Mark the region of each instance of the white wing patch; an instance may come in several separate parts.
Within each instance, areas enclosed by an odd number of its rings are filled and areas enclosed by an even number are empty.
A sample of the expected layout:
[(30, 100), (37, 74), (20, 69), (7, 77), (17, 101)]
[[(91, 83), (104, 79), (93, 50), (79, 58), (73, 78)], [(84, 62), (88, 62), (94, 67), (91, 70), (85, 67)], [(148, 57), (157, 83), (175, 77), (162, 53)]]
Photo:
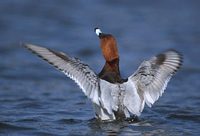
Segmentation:
[(95, 104), (99, 105), (98, 92), (99, 94), (99, 85), (98, 81), (99, 79), (95, 73), (89, 68), (89, 66), (83, 63), (79, 60), (75, 58), (72, 58), (65, 54), (61, 52), (57, 52), (50, 49), (30, 44), (25, 44), (24, 46), (28, 49), (54, 66), (76, 82), (82, 90), (86, 96), (92, 100), (92, 102), (97, 103)]
[(107, 111), (107, 115), (108, 113), (110, 117), (115, 119), (115, 116), (113, 111), (116, 111), (118, 109), (118, 105), (116, 104), (118, 104), (115, 99), (115, 97), (113, 93), (117, 92), (115, 93), (117, 93), (118, 89), (117, 85), (113, 84), (110, 83), (106, 81), (101, 79), (100, 82), (100, 95), (99, 99), (101, 107)]
[(128, 79), (128, 81), (124, 83), (124, 85), (126, 88), (126, 89), (125, 95), (123, 103), (126, 108), (127, 108), (129, 112), (135, 115), (140, 116), (141, 113), (144, 107), (144, 99), (140, 97), (137, 91), (137, 89), (134, 82), (130, 79)]

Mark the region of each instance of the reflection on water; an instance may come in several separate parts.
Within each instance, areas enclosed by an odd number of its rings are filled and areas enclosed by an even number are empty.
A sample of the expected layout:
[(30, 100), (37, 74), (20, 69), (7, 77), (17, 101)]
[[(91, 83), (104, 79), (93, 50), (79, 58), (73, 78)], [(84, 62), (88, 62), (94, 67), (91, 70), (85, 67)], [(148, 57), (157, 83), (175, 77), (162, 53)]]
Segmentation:
[[(6, 0), (8, 1), (0, 1), (0, 99), (0, 135), (42, 135), (109, 135), (143, 135), (147, 136), (156, 135), (199, 135), (200, 113), (199, 89), (200, 71), (199, 55), (200, 49), (200, 34), (199, 1), (175, 0), (149, 2), (135, 1), (94, 1), (90, 0), (86, 1), (39, 1), (41, 2), (24, 0), (16, 1)], [(99, 41), (92, 29), (97, 26), (106, 32), (111, 33), (117, 38), (120, 55), (120, 66), (121, 72), (124, 77), (128, 76), (136, 70), (139, 64), (145, 59), (166, 49), (173, 48), (181, 52), (184, 56), (184, 64), (182, 69), (172, 79), (167, 88), (166, 92), (151, 109), (146, 107), (138, 122), (99, 122), (95, 120), (91, 120), (94, 116), (93, 110), (91, 104), (74, 82), (67, 78), (61, 73), (55, 70), (50, 66), (25, 50), (20, 46), (20, 42), (27, 42), (40, 45), (62, 51), (79, 58), (88, 64), (97, 73), (100, 71), (104, 63), (99, 46)]]
[(101, 134), (106, 135), (112, 136), (121, 135), (125, 135), (136, 136), (143, 135), (148, 136), (159, 135), (163, 135), (168, 134), (169, 130), (170, 129), (165, 128), (165, 129), (153, 126), (150, 122), (146, 121), (140, 121), (136, 122), (131, 122), (133, 123), (125, 122), (116, 122), (102, 123), (98, 123), (96, 122), (90, 123), (90, 126), (93, 131), (97, 132), (99, 131), (104, 133)]

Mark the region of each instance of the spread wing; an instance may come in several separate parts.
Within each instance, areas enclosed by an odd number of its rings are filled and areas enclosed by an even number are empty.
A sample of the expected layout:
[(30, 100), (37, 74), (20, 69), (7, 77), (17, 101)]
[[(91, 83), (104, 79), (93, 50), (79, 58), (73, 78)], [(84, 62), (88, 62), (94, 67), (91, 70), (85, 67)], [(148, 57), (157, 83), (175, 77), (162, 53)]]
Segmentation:
[(158, 100), (159, 96), (161, 96), (165, 89), (170, 79), (180, 67), (182, 63), (182, 55), (176, 51), (174, 50), (169, 50), (151, 58), (150, 60), (146, 61), (145, 61), (141, 64), (136, 72), (128, 78), (136, 85), (136, 86), (138, 93), (145, 101), (148, 106), (151, 107), (152, 103), (153, 105), (155, 101)]
[(62, 72), (77, 83), (87, 97), (91, 99), (92, 101), (98, 105), (99, 105), (98, 95), (99, 87), (98, 78), (96, 74), (89, 68), (89, 66), (83, 63), (78, 59), (69, 57), (68, 55), (61, 52), (57, 52), (50, 49), (30, 44), (24, 44), (25, 47), (30, 50), (34, 53), (38, 55), (40, 57), (45, 60), (52, 65)]

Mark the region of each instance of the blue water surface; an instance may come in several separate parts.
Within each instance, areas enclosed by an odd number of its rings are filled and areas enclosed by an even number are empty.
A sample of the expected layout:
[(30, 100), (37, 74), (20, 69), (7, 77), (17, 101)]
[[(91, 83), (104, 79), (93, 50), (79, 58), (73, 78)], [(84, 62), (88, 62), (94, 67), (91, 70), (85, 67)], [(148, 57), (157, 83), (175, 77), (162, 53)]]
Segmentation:
[[(103, 0), (99, 1), (89, 0), (70, 1), (34, 0), (1, 0), (0, 3), (0, 114), (0, 135), (18, 136), (33, 135), (41, 136), (48, 135), (57, 136), (76, 135), (128, 135), (132, 136), (147, 135), (149, 136), (154, 135), (200, 135), (200, 94), (199, 90), (200, 86), (200, 63), (199, 59), (200, 47), (200, 14), (199, 1), (191, 0), (146, 1), (114, 0)], [(20, 43), (30, 43), (40, 45), (60, 51), (62, 51), (79, 58), (86, 63), (97, 73), (100, 71), (104, 64), (104, 60), (101, 54), (98, 37), (94, 33), (95, 26), (101, 28), (103, 32), (111, 33), (117, 38), (120, 55), (120, 67), (123, 77), (127, 77), (133, 73), (144, 59), (147, 59), (160, 52), (170, 48), (176, 49), (184, 55), (184, 63), (182, 68), (171, 80), (163, 96), (150, 108), (146, 107), (142, 114), (139, 121), (134, 123), (122, 122), (117, 122), (103, 123), (93, 120), (94, 115), (91, 103), (83, 94), (74, 82), (45, 62), (33, 55), (21, 46)]]

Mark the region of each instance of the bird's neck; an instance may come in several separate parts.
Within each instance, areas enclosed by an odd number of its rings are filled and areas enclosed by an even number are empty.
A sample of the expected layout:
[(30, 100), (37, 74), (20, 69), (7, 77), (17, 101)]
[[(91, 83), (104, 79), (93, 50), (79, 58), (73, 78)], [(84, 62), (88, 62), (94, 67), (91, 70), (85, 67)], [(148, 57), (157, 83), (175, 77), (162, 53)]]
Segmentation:
[(119, 57), (117, 45), (115, 38), (111, 35), (110, 35), (106, 36), (107, 37), (101, 39), (101, 45), (102, 53), (106, 61), (105, 66), (104, 66), (106, 71), (110, 72), (114, 72), (119, 73)]
[(110, 82), (119, 82), (121, 79), (119, 67), (119, 58), (117, 46), (115, 39), (111, 36), (106, 38), (101, 39), (101, 45), (102, 53), (106, 61), (104, 66), (102, 70), (99, 74), (99, 75), (101, 78), (106, 80)]
[(115, 59), (112, 61), (106, 61), (104, 66), (102, 70), (99, 74), (99, 76), (100, 78), (112, 83), (121, 83), (122, 81), (122, 79), (120, 75), (119, 64), (119, 59), (117, 59), (119, 58)]
[(113, 72), (119, 75), (120, 75), (119, 66), (119, 58), (115, 58), (117, 59), (113, 59), (112, 61), (106, 61), (104, 67), (106, 72)]
[(101, 41), (101, 45), (102, 53), (106, 61), (107, 62), (111, 62), (116, 59), (119, 59), (118, 51), (117, 46), (116, 39), (115, 41), (114, 37), (110, 36), (105, 37), (107, 38), (102, 38)]

